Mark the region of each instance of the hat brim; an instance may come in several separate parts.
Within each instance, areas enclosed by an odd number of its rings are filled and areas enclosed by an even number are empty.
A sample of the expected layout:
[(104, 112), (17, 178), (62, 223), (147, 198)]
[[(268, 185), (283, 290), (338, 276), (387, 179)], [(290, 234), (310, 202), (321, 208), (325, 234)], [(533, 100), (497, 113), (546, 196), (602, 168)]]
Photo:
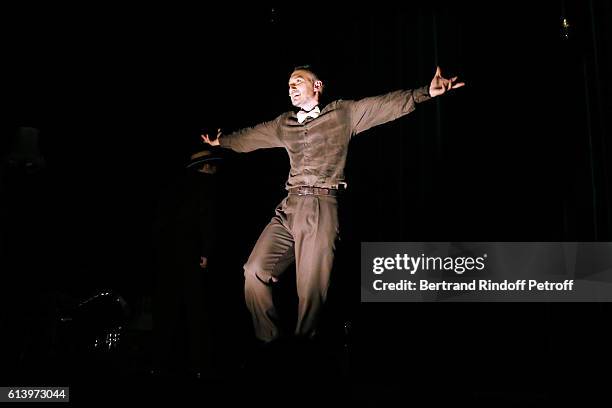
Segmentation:
[(190, 168), (207, 162), (216, 161), (221, 161), (224, 159), (220, 157), (203, 157), (190, 162), (186, 165), (186, 168)]

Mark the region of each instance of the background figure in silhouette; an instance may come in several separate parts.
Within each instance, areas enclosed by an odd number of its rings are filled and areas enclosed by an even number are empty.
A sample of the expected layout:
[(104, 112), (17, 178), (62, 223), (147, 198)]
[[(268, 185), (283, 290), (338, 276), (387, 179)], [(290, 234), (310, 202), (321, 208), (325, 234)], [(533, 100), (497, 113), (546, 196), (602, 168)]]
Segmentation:
[(217, 172), (222, 158), (213, 150), (206, 149), (194, 153), (186, 167), (163, 192), (160, 199), (154, 224), (154, 245), (156, 257), (156, 280), (153, 294), (154, 370), (160, 374), (205, 377), (212, 376), (214, 363), (212, 359), (213, 335), (210, 307), (211, 283), (217, 262), (216, 255), (215, 209), (218, 192)]

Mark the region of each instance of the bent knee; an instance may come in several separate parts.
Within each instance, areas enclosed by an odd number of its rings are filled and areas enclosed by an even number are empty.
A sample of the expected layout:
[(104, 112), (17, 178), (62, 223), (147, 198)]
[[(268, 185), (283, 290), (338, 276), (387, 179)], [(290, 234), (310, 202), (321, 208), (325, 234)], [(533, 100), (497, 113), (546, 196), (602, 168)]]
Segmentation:
[(256, 276), (260, 275), (263, 270), (263, 266), (261, 262), (249, 260), (246, 264), (243, 265), (244, 273), (245, 278), (254, 277), (258, 277)]
[(278, 281), (279, 280), (268, 271), (267, 272), (260, 262), (255, 262), (249, 261), (243, 266), (244, 270), (244, 276), (247, 281), (251, 280), (251, 281), (255, 280), (265, 284), (270, 284)]

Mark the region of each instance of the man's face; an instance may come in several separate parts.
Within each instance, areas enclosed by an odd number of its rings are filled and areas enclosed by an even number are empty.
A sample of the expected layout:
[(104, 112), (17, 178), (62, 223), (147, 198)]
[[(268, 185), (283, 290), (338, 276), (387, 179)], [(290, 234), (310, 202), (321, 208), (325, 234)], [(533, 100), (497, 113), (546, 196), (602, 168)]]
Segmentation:
[(198, 170), (198, 172), (202, 173), (211, 174), (211, 175), (217, 173), (218, 169), (217, 165), (210, 163), (204, 163)]
[(292, 74), (289, 80), (289, 95), (292, 105), (297, 107), (310, 109), (318, 103), (319, 96), (318, 89), (320, 89), (321, 81), (315, 81), (313, 76), (309, 71), (303, 70), (295, 70)]

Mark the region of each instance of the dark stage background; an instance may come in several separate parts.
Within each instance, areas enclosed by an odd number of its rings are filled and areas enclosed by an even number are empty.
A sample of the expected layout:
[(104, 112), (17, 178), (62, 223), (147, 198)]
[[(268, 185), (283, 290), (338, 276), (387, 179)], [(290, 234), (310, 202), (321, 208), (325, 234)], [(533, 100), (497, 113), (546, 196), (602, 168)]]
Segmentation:
[[(341, 10), (320, 6), (240, 6), (223, 10), (173, 4), (129, 6), (58, 4), (5, 9), (1, 14), (3, 76), (2, 155), (10, 153), (17, 126), (37, 126), (46, 167), (37, 173), (23, 174), (2, 167), (2, 264), (3, 364), (9, 379), (54, 378), (56, 320), (62, 310), (105, 287), (121, 294), (130, 306), (133, 348), (139, 357), (129, 364), (128, 377), (147, 365), (147, 335), (154, 262), (151, 228), (157, 202), (199, 142), (199, 131), (222, 128), (227, 132), (274, 118), (289, 107), (286, 82), (293, 66), (311, 62), (322, 69), (329, 99), (351, 99), (429, 84), (438, 63), (446, 76), (458, 75), (468, 86), (419, 106), (413, 114), (365, 133), (352, 140), (346, 172), (350, 188), (344, 201), (342, 251), (330, 298), (333, 325), (351, 322), (350, 384), (402, 384), (406, 390), (523, 391), (546, 397), (586, 385), (595, 392), (602, 383), (595, 368), (611, 363), (608, 304), (359, 304), (359, 242), (368, 241), (611, 241), (610, 165), (612, 41), (609, 0), (370, 7), (354, 6)], [(233, 365), (252, 332), (242, 299), (242, 265), (282, 195), (289, 164), (284, 150), (266, 150), (244, 155), (229, 154), (223, 175), (223, 204), (217, 314), (226, 320), (218, 330), (227, 337), (219, 349)], [(563, 16), (570, 22), (567, 31), (561, 26)]]

